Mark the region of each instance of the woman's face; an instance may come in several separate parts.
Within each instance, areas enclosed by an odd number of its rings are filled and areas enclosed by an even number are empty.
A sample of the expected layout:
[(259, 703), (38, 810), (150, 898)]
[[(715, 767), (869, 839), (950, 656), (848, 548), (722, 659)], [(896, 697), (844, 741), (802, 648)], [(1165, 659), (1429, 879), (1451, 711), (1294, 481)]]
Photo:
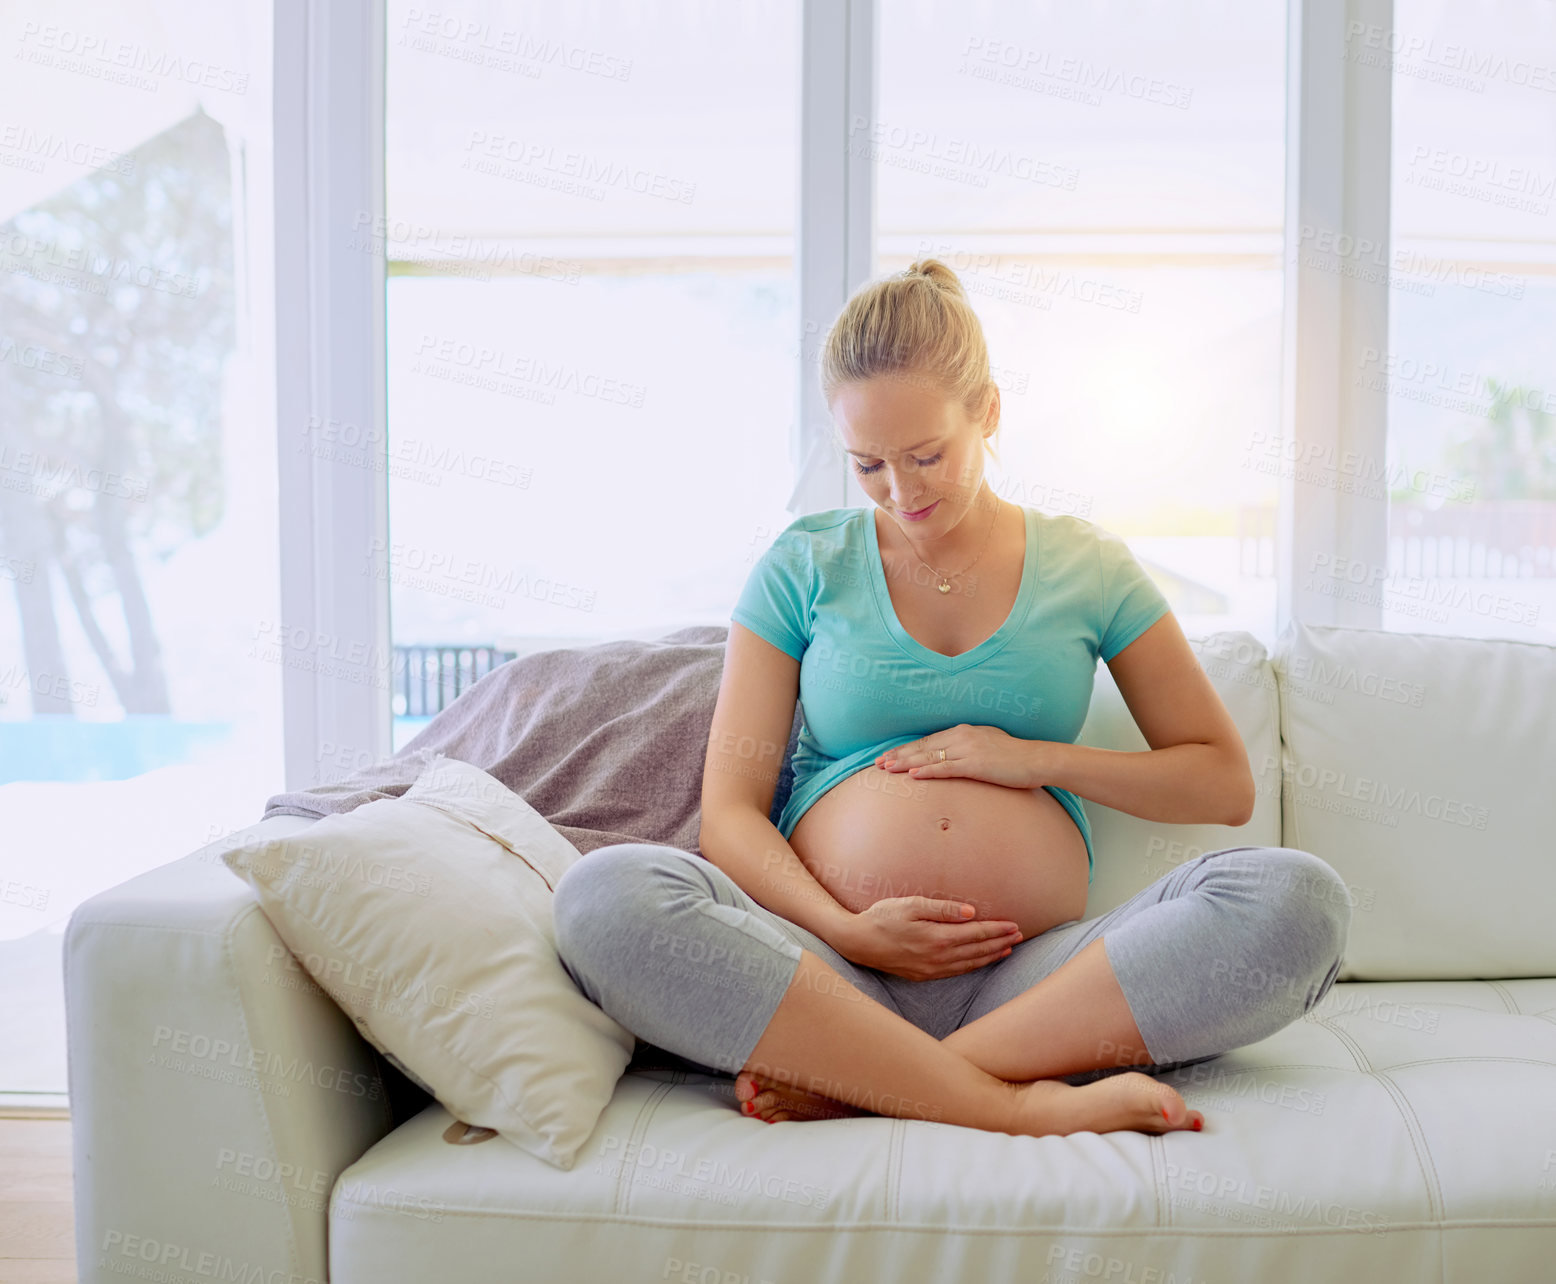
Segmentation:
[[(833, 419), (857, 481), (876, 505), (887, 511), (909, 536), (920, 542), (945, 535), (969, 513), (983, 484), (983, 442), (999, 423), (999, 395), (996, 387), (982, 422), (975, 421), (932, 380), (912, 375), (878, 377), (841, 386), (831, 404)], [(934, 506), (923, 517), (908, 516)]]

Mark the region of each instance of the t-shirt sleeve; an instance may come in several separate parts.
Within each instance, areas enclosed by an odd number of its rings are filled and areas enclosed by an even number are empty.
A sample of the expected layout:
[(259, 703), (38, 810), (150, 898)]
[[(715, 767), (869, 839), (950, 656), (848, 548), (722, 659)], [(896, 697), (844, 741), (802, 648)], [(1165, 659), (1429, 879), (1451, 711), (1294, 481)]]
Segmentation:
[(1110, 532), (1099, 530), (1099, 550), (1101, 566), (1101, 610), (1099, 634), (1099, 653), (1103, 661), (1108, 662), (1171, 609), (1163, 594), (1132, 554), (1124, 540)]
[(757, 560), (732, 611), (732, 619), (795, 659), (801, 659), (810, 641), (810, 607), (814, 577), (809, 534), (796, 521), (783, 531)]

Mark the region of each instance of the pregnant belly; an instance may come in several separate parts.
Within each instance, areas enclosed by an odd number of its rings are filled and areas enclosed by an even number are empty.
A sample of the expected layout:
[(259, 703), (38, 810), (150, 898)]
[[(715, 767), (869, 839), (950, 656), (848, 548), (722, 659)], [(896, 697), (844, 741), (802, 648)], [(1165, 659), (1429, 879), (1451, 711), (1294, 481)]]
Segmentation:
[(978, 919), (1013, 920), (1027, 938), (1082, 916), (1087, 898), (1087, 857), (1084, 839), (1063, 805), (1047, 790), (1014, 788), (966, 778), (917, 779), (870, 765), (843, 779), (807, 810), (790, 834), (788, 843), (815, 878), (840, 903), (855, 913), (886, 897), (921, 895), (973, 904)]

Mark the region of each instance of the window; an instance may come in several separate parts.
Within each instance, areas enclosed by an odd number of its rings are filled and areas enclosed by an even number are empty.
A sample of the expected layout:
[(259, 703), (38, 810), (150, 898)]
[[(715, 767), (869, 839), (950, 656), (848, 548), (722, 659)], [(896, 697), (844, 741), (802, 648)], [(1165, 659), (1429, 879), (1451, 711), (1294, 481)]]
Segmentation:
[(401, 743), (481, 667), (516, 650), (624, 635), (656, 636), (687, 623), (722, 624), (755, 555), (787, 521), (796, 339), (795, 241), (800, 14), (797, 2), (693, 7), (620, 1), (586, 7), (466, 6), (457, 18), (394, 2), (387, 13), (386, 216), (375, 232), (388, 261), (388, 573), (396, 659), (395, 744)]
[(268, 3), (215, 11), (187, 2), (124, 14), (73, 2), (24, 11), (7, 22), (10, 45), (0, 97), (0, 623), (0, 964), (9, 999), (0, 1009), (0, 1092), (33, 1099), (66, 1092), (60, 941), (70, 913), (83, 899), (257, 819), (263, 797), (282, 788), (280, 676), (262, 641), (278, 620), (276, 465), (267, 238), (269, 120)]
[(1003, 498), (1053, 513), (1074, 513), (1126, 537), (1190, 633), (1232, 628), (1273, 637), (1275, 612), (1272, 548), (1275, 481), (1258, 469), (1258, 443), (1280, 434), (1285, 18), (1284, 5), (1009, 3), (970, 7), (955, 5), (880, 5), (878, 114), (855, 124), (850, 145), (877, 165), (877, 270), (890, 271), (932, 253), (958, 272), (983, 323), (1003, 403), (998, 465), (989, 464), (989, 482)]
[(1350, 567), (1335, 581), (1351, 592), (1380, 594), (1385, 627), (1407, 631), (1550, 641), (1556, 618), (1556, 283), (1556, 15), (1548, 3), (1501, 3), (1493, 25), (1469, 8), (1396, 0), (1393, 30), (1362, 30), (1352, 39), (1356, 51), (1386, 60), (1393, 73), (1392, 245), (1387, 348), (1362, 352), (1354, 377), (1386, 392), (1390, 467), (1388, 565)]

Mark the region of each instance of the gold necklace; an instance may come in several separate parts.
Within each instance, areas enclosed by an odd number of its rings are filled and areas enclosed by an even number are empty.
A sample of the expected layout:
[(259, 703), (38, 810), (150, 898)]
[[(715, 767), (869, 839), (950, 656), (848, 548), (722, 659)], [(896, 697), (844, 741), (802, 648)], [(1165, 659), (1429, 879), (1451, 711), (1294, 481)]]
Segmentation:
[(913, 549), (918, 560), (935, 574), (941, 580), (937, 587), (941, 594), (946, 594), (950, 591), (951, 585), (950, 580), (957, 578), (973, 567), (986, 550), (998, 512), (997, 502), (983, 545), (978, 555), (965, 567), (960, 571), (949, 577), (935, 567), (926, 562), (917, 553), (916, 548), (904, 533), (903, 537)]

